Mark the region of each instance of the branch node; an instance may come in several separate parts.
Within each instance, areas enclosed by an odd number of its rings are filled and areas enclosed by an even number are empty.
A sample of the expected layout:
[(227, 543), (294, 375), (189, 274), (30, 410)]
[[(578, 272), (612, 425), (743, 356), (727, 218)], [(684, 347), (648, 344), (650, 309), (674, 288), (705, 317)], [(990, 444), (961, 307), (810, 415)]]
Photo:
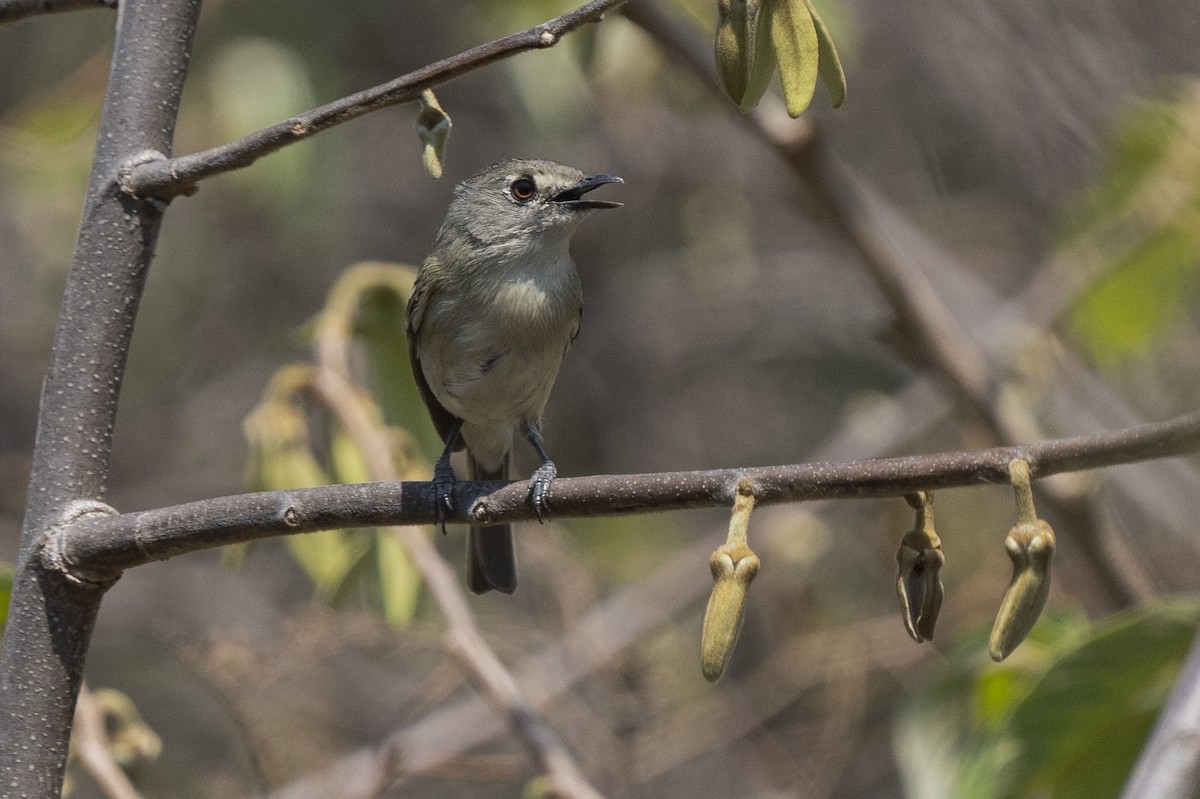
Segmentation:
[(469, 514), (475, 523), (481, 524), (485, 524), (491, 521), (491, 510), (487, 502), (486, 498), (481, 498), (474, 503), (469, 510)]
[(300, 118), (294, 118), (289, 121), (289, 128), (292, 134), (298, 138), (306, 136), (311, 132), (311, 127), (308, 122)]
[(118, 184), (123, 192), (138, 199), (145, 199), (138, 196), (137, 185), (134, 176), (135, 171), (141, 166), (156, 162), (164, 162), (169, 160), (164, 154), (156, 150), (148, 149), (135, 154), (122, 162), (119, 166), (117, 174)]
[(298, 528), (300, 525), (299, 515), (294, 506), (289, 505), (289, 506), (285, 508), (282, 516), (284, 524), (292, 528)]
[(558, 37), (553, 31), (548, 28), (543, 28), (539, 34), (539, 44), (543, 47), (550, 47), (556, 44)]
[(104, 589), (112, 585), (120, 575), (121, 572), (92, 570), (81, 568), (70, 562), (63, 551), (63, 541), (66, 533), (70, 526), (83, 519), (119, 515), (118, 511), (105, 503), (95, 500), (77, 500), (67, 504), (59, 515), (57, 521), (47, 529), (43, 536), (41, 544), (41, 558), (44, 566), (63, 575), (69, 581), (82, 587), (96, 587)]

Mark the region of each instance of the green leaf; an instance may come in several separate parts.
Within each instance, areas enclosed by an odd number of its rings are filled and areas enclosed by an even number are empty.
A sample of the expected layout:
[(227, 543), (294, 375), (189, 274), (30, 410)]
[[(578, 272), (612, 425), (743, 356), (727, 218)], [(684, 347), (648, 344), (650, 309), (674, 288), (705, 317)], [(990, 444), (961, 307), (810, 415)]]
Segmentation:
[(818, 78), (819, 51), (818, 36), (808, 0), (774, 0), (770, 4), (770, 35), (778, 64), (787, 112), (793, 118), (800, 116), (810, 105)]
[(1077, 302), (1071, 317), (1074, 332), (1100, 363), (1107, 364), (1145, 354), (1153, 344), (1185, 306), (1189, 293), (1194, 295), (1197, 285), (1196, 265), (1200, 259), (1200, 239), (1195, 230), (1164, 228), (1149, 233)]
[(367, 538), (360, 531), (330, 530), (287, 537), (287, 546), (293, 557), (309, 577), (322, 598), (329, 600), (339, 594), (348, 576), (367, 550)]
[(775, 72), (776, 62), (775, 52), (769, 31), (770, 19), (770, 11), (769, 4), (774, 0), (746, 0), (747, 9), (745, 55), (749, 59), (747, 67), (748, 76), (746, 88), (741, 100), (740, 109), (743, 114), (749, 113), (761, 100)]
[(1167, 97), (1137, 104), (1119, 119), (1104, 170), (1097, 182), (1076, 201), (1066, 217), (1057, 262), (1090, 280), (1089, 289), (1081, 295), (1068, 316), (1072, 332), (1102, 365), (1111, 366), (1146, 353), (1200, 289), (1200, 147), (1194, 145), (1200, 138), (1200, 81), (1179, 82)]
[(388, 624), (396, 628), (402, 628), (408, 625), (416, 612), (421, 582), (421, 577), (395, 533), (391, 530), (381, 529), (376, 532), (376, 552), (381, 612)]
[(1014, 764), (1012, 786), (1007, 796), (1018, 797), (1041, 793), (1061, 799), (1082, 799), (1118, 795), (1161, 706), (1171, 689), (1195, 634), (1200, 608), (1194, 600), (1170, 601), (1121, 613), (1097, 625), (1089, 639), (1053, 664), (1011, 713), (1007, 733), (1018, 745), (1020, 756)]
[(991, 665), (986, 659), (982, 632), (965, 637), (951, 645), (944, 667), (929, 676), (922, 688), (908, 699), (898, 714), (893, 742), (908, 797), (956, 799), (1000, 799), (1006, 797), (1052, 796), (1061, 799), (1117, 795), (1177, 674), (1200, 619), (1200, 602), (1178, 599), (1136, 609), (1112, 617), (1089, 628), (1080, 619), (1047, 614), (1018, 651), (1005, 664)]
[(818, 72), (830, 96), (832, 107), (839, 108), (846, 98), (847, 85), (843, 66), (830, 32), (815, 7), (810, 0), (805, 0), (813, 21), (818, 45)]
[(11, 564), (0, 562), (0, 630), (2, 630), (5, 623), (10, 602), (15, 572), (14, 568)]

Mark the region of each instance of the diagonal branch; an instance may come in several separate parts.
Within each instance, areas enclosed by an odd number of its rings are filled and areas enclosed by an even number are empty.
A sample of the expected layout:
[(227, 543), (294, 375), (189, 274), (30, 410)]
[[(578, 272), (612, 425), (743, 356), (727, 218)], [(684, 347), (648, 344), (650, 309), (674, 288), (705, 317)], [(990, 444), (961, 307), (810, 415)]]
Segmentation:
[(0, 0), (0, 25), (39, 15), (97, 8), (116, 9), (118, 0)]
[[(550, 726), (522, 694), (516, 680), (487, 643), (464, 596), (454, 570), (440, 554), (421, 528), (399, 525), (390, 531), (399, 538), (423, 579), (429, 593), (445, 621), (448, 648), (489, 701), (504, 717), (553, 785), (555, 795), (570, 799), (601, 799), (600, 794), (586, 781), (569, 751)], [(364, 455), (371, 477), (383, 481), (397, 481), (399, 477), (386, 435), (360, 389), (345, 371), (347, 341), (340, 333), (326, 329), (318, 336), (318, 369), (315, 384), (316, 393)]]
[[(835, 498), (873, 498), (897, 496), (917, 490), (975, 486), (987, 483), (1008, 484), (1008, 462), (1018, 457), (1028, 461), (1035, 478), (1200, 451), (1200, 411), (1162, 422), (1021, 446), (833, 463), (804, 464), (686, 472), (560, 478), (553, 486), (552, 507), (557, 517), (607, 516), (728, 505), (740, 479), (750, 479), (758, 503), (793, 502)], [(358, 526), (433, 524), (436, 519), (435, 491), (429, 482), (385, 482), (266, 492), (229, 496), (147, 511), (79, 519), (51, 538), (42, 555), (50, 566), (86, 582), (108, 582), (123, 569), (203, 549), (272, 536)], [(449, 521), (494, 523), (532, 519), (526, 482), (458, 482)]]
[[(815, 126), (803, 121), (793, 121), (769, 105), (743, 118), (750, 129), (768, 144), (810, 190), (844, 238), (858, 254), (865, 269), (900, 322), (900, 331), (936, 377), (985, 425), (997, 441), (1008, 444), (1037, 437), (1036, 426), (1025, 415), (999, 403), (1001, 379), (989, 363), (983, 348), (974, 342), (942, 300), (932, 281), (918, 264), (900, 252), (888, 230), (872, 215), (868, 201), (852, 174), (825, 145)], [(1100, 527), (1092, 507), (1085, 498), (1071, 496), (1054, 486), (1048, 486), (1045, 492), (1051, 514), (1068, 522), (1060, 528), (1079, 546), (1085, 564), (1096, 577), (1087, 581), (1112, 604), (1126, 606), (1138, 597), (1123, 572), (1106, 556), (1094, 531)], [(677, 59), (726, 106), (724, 93), (713, 77), (711, 58), (697, 39), (647, 1), (626, 7), (623, 13)]]
[(575, 10), (531, 28), (478, 46), (385, 83), (318, 107), (229, 143), (193, 154), (174, 158), (163, 157), (126, 165), (122, 174), (122, 187), (130, 194), (140, 197), (156, 197), (166, 200), (178, 195), (193, 193), (199, 180), (247, 166), (262, 157), (322, 131), (380, 109), (417, 100), (423, 91), (495, 62), (525, 51), (553, 47), (566, 34), (586, 24), (600, 21), (606, 12), (622, 5), (629, 0), (592, 0)]

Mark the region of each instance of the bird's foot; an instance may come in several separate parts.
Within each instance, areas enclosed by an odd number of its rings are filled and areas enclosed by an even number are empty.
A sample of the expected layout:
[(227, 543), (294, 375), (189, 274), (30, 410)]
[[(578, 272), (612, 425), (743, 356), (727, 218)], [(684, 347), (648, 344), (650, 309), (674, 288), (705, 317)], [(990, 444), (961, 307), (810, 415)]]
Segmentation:
[(546, 459), (533, 473), (529, 481), (530, 501), (540, 524), (544, 521), (544, 516), (548, 516), (550, 509), (548, 502), (549, 490), (557, 475), (557, 469), (552, 461)]
[(437, 524), (441, 529), (442, 533), (446, 534), (445, 516), (447, 511), (453, 509), (453, 491), (456, 477), (448, 457), (438, 459), (434, 469), (433, 482), (435, 496), (436, 518)]

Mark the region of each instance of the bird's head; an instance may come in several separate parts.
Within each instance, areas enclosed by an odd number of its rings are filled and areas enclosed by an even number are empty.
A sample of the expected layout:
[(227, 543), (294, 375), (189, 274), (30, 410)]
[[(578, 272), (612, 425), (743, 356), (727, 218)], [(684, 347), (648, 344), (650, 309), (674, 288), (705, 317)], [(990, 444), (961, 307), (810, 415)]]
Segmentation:
[(624, 182), (621, 178), (610, 175), (586, 175), (577, 169), (546, 160), (509, 159), (490, 166), (459, 184), (442, 229), (466, 234), (480, 245), (535, 245), (566, 241), (579, 222), (589, 210), (621, 207), (621, 203), (584, 198), (587, 193), (605, 184)]

